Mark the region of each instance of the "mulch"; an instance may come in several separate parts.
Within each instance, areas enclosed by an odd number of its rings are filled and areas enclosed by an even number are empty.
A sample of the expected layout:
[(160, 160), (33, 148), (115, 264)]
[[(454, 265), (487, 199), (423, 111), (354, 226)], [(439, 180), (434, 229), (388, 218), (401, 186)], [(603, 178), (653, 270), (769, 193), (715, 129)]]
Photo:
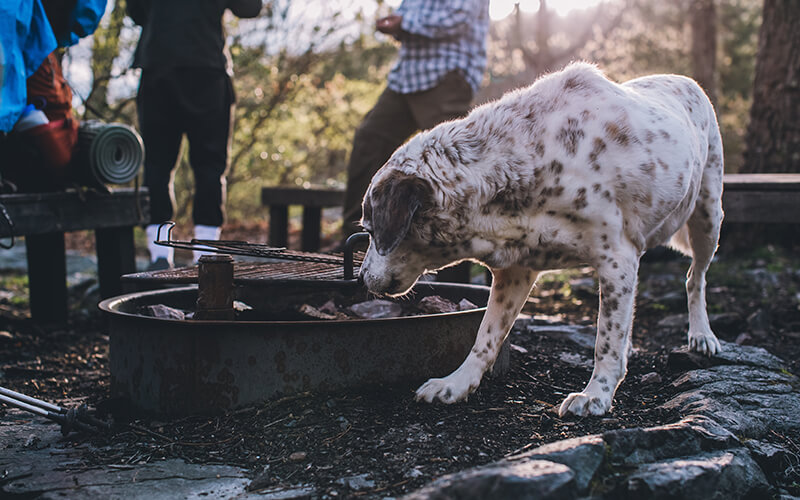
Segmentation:
[[(671, 293), (681, 292), (688, 261), (672, 258), (642, 263), (634, 338), (635, 351), (611, 411), (605, 417), (557, 417), (557, 406), (568, 393), (581, 390), (591, 374), (591, 365), (574, 354), (583, 354), (570, 343), (518, 329), (512, 333), (511, 369), (505, 376), (487, 378), (466, 403), (450, 405), (416, 403), (412, 394), (420, 382), (327, 394), (301, 393), (213, 417), (193, 416), (170, 420), (140, 418), (126, 422), (118, 419), (112, 432), (94, 436), (72, 434), (70, 441), (90, 444), (80, 466), (133, 465), (177, 457), (193, 463), (234, 465), (247, 468), (254, 479), (251, 489), (257, 490), (305, 484), (314, 487), (319, 495), (377, 498), (402, 495), (443, 474), (485, 464), (545, 443), (620, 428), (657, 425), (675, 421), (679, 416), (658, 408), (674, 394), (670, 383), (677, 375), (667, 367), (667, 353), (686, 342), (684, 331), (657, 326), (665, 317), (685, 312), (685, 306), (669, 298)], [(0, 383), (12, 389), (69, 406), (85, 402), (102, 410), (114, 410), (114, 401), (109, 399), (108, 338), (102, 318), (94, 311), (74, 311), (66, 328), (44, 328), (5, 312), (11, 306), (6, 303), (0, 318), (0, 357)], [(761, 345), (786, 360), (789, 371), (800, 374), (800, 259), (769, 249), (744, 257), (721, 257), (713, 264), (709, 280), (709, 311), (723, 315), (717, 334), (725, 340)], [(598, 301), (591, 288), (577, 285), (594, 276), (589, 269), (566, 275), (576, 286), (567, 286), (562, 279), (544, 279), (525, 309), (537, 317), (572, 324), (592, 324)]]

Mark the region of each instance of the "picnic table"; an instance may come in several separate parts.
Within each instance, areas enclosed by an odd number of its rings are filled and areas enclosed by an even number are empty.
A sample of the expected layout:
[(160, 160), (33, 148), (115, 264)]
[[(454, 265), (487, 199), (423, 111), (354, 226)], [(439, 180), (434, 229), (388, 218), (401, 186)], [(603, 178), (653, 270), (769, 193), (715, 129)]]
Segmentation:
[[(120, 275), (136, 272), (133, 229), (137, 225), (146, 224), (149, 220), (149, 196), (146, 188), (116, 188), (107, 192), (73, 189), (44, 193), (0, 194), (0, 202), (6, 209), (14, 227), (10, 231), (6, 224), (0, 224), (0, 237), (25, 236), (29, 280), (31, 316), (35, 321), (64, 323), (67, 318), (67, 298), (65, 244), (64, 233), (82, 230), (94, 230), (95, 236), (100, 296), (106, 298), (122, 293)], [(0, 259), (4, 250), (0, 249)]]

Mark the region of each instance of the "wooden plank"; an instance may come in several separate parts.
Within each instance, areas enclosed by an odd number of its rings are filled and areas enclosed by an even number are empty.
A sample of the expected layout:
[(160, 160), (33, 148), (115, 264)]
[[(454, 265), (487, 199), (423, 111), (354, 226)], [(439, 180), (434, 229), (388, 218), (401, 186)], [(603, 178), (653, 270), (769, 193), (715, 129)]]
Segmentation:
[(263, 206), (282, 205), (297, 205), (319, 207), (329, 207), (342, 206), (344, 201), (344, 190), (340, 189), (320, 188), (312, 188), (308, 189), (296, 187), (264, 187), (262, 190), (261, 201)]
[(725, 174), (723, 178), (724, 186), (724, 190), (729, 191), (795, 191), (800, 192), (800, 174)]
[(760, 190), (740, 191), (726, 189), (723, 193), (722, 203), (725, 214), (723, 223), (800, 223), (800, 191), (780, 191)]
[(26, 237), (26, 247), (28, 266), (31, 317), (37, 322), (54, 323), (65, 323), (67, 318), (67, 300), (66, 267), (64, 234), (57, 232), (32, 235)]
[[(132, 226), (149, 223), (149, 197), (146, 189), (142, 188), (138, 194), (131, 188), (115, 189), (110, 193), (71, 190), (49, 193), (35, 193), (0, 195), (0, 201), (6, 208), (14, 224), (14, 236), (45, 234), (55, 232), (66, 232), (109, 227)], [(0, 232), (4, 226), (0, 225)]]
[(96, 248), (98, 263), (98, 278), (101, 298), (105, 299), (123, 293), (123, 287), (120, 279), (123, 274), (128, 274), (136, 272), (134, 236), (132, 226), (111, 228), (99, 228), (95, 230)]

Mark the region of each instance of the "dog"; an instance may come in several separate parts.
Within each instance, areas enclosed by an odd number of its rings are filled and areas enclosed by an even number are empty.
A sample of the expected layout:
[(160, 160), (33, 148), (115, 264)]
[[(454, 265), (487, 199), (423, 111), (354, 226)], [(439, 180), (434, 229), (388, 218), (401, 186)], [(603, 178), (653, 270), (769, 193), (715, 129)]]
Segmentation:
[(665, 243), (692, 257), (686, 283), (689, 316), (688, 345), (693, 350), (710, 356), (722, 349), (709, 324), (705, 300), (706, 272), (717, 247), (723, 213), (721, 204), (723, 171), (722, 142), (713, 106), (699, 85), (690, 78), (676, 75), (650, 75), (618, 84), (608, 79), (597, 67), (577, 62), (474, 110), (467, 116), (420, 133), (399, 148), (373, 178), (363, 200), (361, 225), (372, 237), (359, 275), (371, 293), (393, 296), (405, 295), (422, 273), (467, 260), (487, 265), (493, 276), (488, 305), (473, 346), (464, 362), (449, 376), (427, 380), (415, 393), (418, 400), (452, 403), (466, 399), (477, 388), (484, 373), (493, 366), (499, 350), (541, 272), (589, 264), (598, 274), (600, 299), (593, 373), (584, 391), (570, 394), (561, 404), (558, 414), (601, 415), (610, 409), (614, 394), (627, 372), (639, 259), (647, 249)]

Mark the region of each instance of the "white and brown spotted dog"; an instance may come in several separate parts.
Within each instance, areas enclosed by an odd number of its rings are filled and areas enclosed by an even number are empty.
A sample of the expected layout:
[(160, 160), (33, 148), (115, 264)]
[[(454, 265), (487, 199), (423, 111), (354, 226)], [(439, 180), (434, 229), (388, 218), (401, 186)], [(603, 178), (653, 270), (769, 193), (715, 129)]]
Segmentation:
[(472, 111), (465, 119), (444, 123), (411, 139), (376, 173), (364, 198), (362, 226), (373, 236), (360, 273), (370, 292), (400, 296), (413, 285), (421, 273), (464, 260), (480, 262), (491, 268), (493, 279), (488, 306), (470, 354), (459, 368), (445, 378), (429, 380), (416, 391), (417, 399), (450, 403), (466, 399), (478, 386), (485, 371), (493, 366), (499, 349), (541, 272), (588, 263), (596, 269), (601, 286), (593, 375), (583, 392), (570, 394), (560, 407), (560, 414), (601, 415), (611, 407), (614, 392), (626, 374), (639, 260), (647, 248), (667, 243), (692, 257), (687, 282), (689, 321), (688, 342), (691, 349), (711, 356), (722, 348), (709, 325), (705, 300), (706, 272), (715, 251), (723, 214), (721, 206), (723, 165), (721, 139), (712, 104), (692, 79), (674, 75), (647, 76), (616, 85), (591, 64), (577, 63)]

